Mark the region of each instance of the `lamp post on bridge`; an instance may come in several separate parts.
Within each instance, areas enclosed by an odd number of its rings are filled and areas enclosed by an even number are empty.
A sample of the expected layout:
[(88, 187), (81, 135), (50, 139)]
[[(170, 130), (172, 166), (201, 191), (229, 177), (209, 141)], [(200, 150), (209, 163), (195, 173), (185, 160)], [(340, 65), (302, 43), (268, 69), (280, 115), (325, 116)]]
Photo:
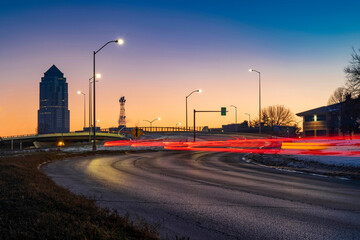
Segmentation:
[(86, 126), (86, 94), (80, 91), (77, 91), (77, 94), (80, 94), (78, 95), (82, 94), (84, 98), (84, 130)]
[[(93, 78), (92, 76), (90, 79), (89, 77), (89, 142), (91, 142), (91, 136), (92, 120), (92, 97), (91, 90), (92, 90), (91, 86)], [(101, 74), (99, 73), (97, 73), (95, 77), (97, 78), (95, 79), (99, 79), (101, 78)], [(100, 82), (98, 81), (96, 80), (96, 82)]]
[(147, 120), (142, 120), (150, 123), (150, 127), (151, 129), (149, 130), (152, 130), (152, 123), (157, 120), (161, 120), (161, 118), (159, 117), (157, 118), (156, 118), (151, 121)]
[(250, 127), (251, 126), (250, 121), (251, 121), (250, 118), (250, 114), (248, 113), (244, 113), (249, 116), (249, 121), (248, 126)]
[(187, 103), (188, 97), (191, 97), (189, 96), (196, 92), (202, 93), (201, 92), (203, 91), (200, 89), (198, 89), (193, 91), (188, 95), (186, 97), (186, 132), (188, 129), (188, 112)]
[(237, 124), (237, 107), (233, 105), (230, 105), (230, 107), (234, 107), (235, 109), (235, 124)]

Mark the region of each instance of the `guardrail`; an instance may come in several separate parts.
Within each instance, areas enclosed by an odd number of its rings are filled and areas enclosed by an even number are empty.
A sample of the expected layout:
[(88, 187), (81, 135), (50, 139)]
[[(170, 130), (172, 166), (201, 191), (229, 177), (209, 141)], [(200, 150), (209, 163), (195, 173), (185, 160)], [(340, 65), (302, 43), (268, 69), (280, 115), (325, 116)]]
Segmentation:
[(37, 136), (39, 134), (26, 134), (22, 135), (20, 135), (6, 136), (1, 138), (5, 140), (6, 139), (16, 138), (27, 137)]
[[(187, 130), (186, 127), (138, 127), (141, 129), (145, 132), (193, 132), (194, 128), (189, 126)], [(1, 138), (4, 140), (8, 140), (18, 138), (39, 136), (39, 134), (24, 134), (23, 135), (19, 135), (7, 136)], [(118, 130), (114, 131), (113, 128), (105, 128), (100, 130), (96, 132), (99, 133), (118, 133)], [(71, 131), (73, 132), (63, 133), (64, 134), (70, 134), (81, 133), (84, 131)], [(196, 127), (195, 130), (198, 131), (202, 131), (203, 127), (199, 126), (201, 127)], [(131, 128), (127, 128), (123, 131), (121, 132), (132, 130), (133, 128), (132, 126)], [(52, 133), (55, 134), (62, 134), (60, 133)], [(42, 134), (40, 135), (44, 135), (46, 134)]]
[[(189, 127), (187, 130), (186, 127), (141, 127), (139, 126), (138, 128), (145, 132), (156, 132), (160, 133), (171, 132), (193, 132), (194, 130), (194, 128), (193, 127)], [(114, 133), (118, 133), (119, 131), (119, 129), (117, 128), (109, 128), (105, 129), (101, 129), (100, 132)], [(136, 127), (127, 127), (125, 128), (121, 128), (120, 131), (120, 133), (126, 132), (130, 132)], [(201, 130), (205, 127), (200, 126), (198, 127), (196, 127), (196, 131), (203, 131)]]
[[(186, 129), (186, 127), (138, 127), (141, 129), (145, 132), (193, 132), (194, 130), (194, 128), (193, 127)], [(204, 128), (202, 127), (197, 127), (196, 126), (195, 131), (200, 131)]]

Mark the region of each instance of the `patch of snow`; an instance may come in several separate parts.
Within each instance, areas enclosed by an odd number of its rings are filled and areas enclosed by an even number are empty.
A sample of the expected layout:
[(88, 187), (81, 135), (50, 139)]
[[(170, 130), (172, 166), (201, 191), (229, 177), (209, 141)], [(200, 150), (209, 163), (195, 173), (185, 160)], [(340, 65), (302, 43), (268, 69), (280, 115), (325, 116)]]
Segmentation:
[(301, 161), (313, 161), (328, 165), (342, 166), (355, 167), (360, 167), (360, 158), (358, 157), (337, 156), (324, 156), (306, 155), (290, 155), (291, 157)]

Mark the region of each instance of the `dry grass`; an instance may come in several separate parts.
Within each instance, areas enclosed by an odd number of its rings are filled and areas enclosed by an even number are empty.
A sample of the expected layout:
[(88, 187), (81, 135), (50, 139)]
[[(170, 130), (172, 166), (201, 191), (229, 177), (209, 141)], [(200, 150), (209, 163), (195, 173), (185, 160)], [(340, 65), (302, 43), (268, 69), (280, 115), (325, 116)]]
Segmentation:
[(83, 196), (76, 195), (65, 189), (58, 186), (53, 182), (45, 174), (38, 170), (38, 165), (42, 163), (72, 157), (77, 157), (87, 155), (91, 155), (93, 153), (75, 154), (56, 152), (49, 152), (47, 153), (35, 153), (22, 156), (4, 157), (0, 158), (0, 239), (158, 239), (158, 233), (156, 227), (151, 226), (143, 222), (135, 224), (129, 220), (129, 216), (120, 217), (116, 212), (100, 208), (96, 205), (94, 200), (91, 200)]

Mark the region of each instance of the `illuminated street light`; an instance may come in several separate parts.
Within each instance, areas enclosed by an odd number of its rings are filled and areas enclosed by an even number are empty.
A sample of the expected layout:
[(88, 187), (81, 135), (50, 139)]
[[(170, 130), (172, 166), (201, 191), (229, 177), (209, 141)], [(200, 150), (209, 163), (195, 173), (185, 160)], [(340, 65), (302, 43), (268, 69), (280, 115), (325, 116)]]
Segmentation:
[(234, 107), (235, 109), (235, 122), (237, 125), (237, 107), (233, 105), (230, 105), (230, 107)]
[(181, 122), (177, 123), (176, 124), (176, 128), (179, 124), (180, 127), (181, 123)]
[(189, 96), (196, 92), (202, 93), (202, 90), (200, 89), (198, 89), (193, 91), (188, 95), (186, 97), (186, 132), (188, 129), (188, 113), (187, 104), (187, 100)]
[(79, 91), (76, 93), (80, 95), (81, 94), (82, 94), (84, 98), (84, 129), (86, 126), (86, 97), (85, 99), (86, 95), (86, 94), (80, 91)]
[(250, 118), (250, 114), (248, 113), (244, 113), (249, 116), (249, 120), (248, 125), (250, 128), (250, 120), (251, 122)]
[[(95, 86), (96, 80), (96, 73), (95, 75), (96, 68), (96, 64), (95, 58), (96, 60), (96, 54), (100, 51), (107, 45), (110, 43), (119, 43), (117, 44), (122, 45), (124, 44), (124, 40), (123, 39), (119, 39), (117, 40), (109, 41), (96, 51), (93, 51), (93, 90), (93, 118), (95, 121), (96, 117), (96, 100), (95, 96), (96, 90)], [(94, 120), (93, 131), (93, 151), (97, 150), (96, 149), (96, 123)]]
[(259, 132), (261, 135), (261, 73), (258, 71), (253, 69), (249, 69), (249, 72), (254, 72), (258, 73), (259, 77)]
[(124, 40), (123, 39), (119, 39), (117, 40), (116, 40), (119, 45), (123, 45), (124, 44)]
[(152, 123), (157, 120), (161, 120), (161, 118), (159, 117), (155, 119), (151, 120), (153, 121), (146, 120), (142, 120), (148, 122), (150, 123), (150, 128), (152, 128)]

